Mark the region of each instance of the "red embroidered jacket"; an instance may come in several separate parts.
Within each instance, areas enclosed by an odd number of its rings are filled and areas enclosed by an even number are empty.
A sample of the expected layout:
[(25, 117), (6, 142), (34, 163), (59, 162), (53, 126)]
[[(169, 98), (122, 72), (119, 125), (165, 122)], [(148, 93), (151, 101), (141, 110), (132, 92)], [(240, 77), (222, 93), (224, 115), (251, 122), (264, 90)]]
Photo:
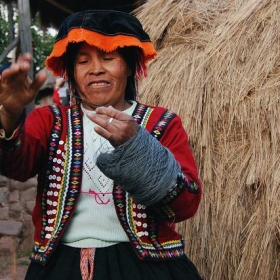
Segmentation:
[[(34, 245), (32, 260), (45, 264), (56, 247), (73, 214), (79, 195), (81, 186), (83, 155), (83, 137), (82, 114), (79, 106), (66, 107), (54, 105), (33, 110), (21, 124), (11, 140), (1, 140), (0, 146), (1, 156), (1, 174), (19, 181), (24, 181), (38, 174), (38, 185), (36, 201), (32, 217), (35, 226)], [(184, 254), (184, 238), (174, 230), (174, 223), (190, 218), (196, 213), (201, 199), (201, 187), (199, 182), (197, 168), (191, 151), (188, 144), (188, 137), (182, 125), (181, 119), (174, 113), (161, 107), (148, 106), (138, 103), (133, 114), (135, 120), (144, 127), (166, 147), (172, 152), (181, 166), (182, 172), (178, 174), (176, 187), (159, 202), (154, 205), (147, 207), (138, 203), (127, 193), (115, 184), (113, 190), (113, 195), (117, 216), (131, 243), (139, 259), (166, 259), (179, 257)], [(141, 234), (144, 230), (147, 234)], [(143, 224), (148, 226), (144, 229)]]

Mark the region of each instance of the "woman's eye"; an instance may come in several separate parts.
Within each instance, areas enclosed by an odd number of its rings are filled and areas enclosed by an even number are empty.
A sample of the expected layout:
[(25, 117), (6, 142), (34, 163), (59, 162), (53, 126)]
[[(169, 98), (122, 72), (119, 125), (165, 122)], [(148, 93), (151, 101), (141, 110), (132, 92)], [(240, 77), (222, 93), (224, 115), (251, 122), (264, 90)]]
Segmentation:
[(83, 64), (87, 63), (87, 60), (78, 60), (77, 63), (79, 64)]
[(89, 60), (87, 56), (85, 55), (79, 55), (76, 60), (76, 63), (79, 64), (84, 64), (88, 62)]
[(113, 60), (113, 57), (109, 56), (105, 56), (104, 58), (103, 56), (103, 60), (108, 61)]

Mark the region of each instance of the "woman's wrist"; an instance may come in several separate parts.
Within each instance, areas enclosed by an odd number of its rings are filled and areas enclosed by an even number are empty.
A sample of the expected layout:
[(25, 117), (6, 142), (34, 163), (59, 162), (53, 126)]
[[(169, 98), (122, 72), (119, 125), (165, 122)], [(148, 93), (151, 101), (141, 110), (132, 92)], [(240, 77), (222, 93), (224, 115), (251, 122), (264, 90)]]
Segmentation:
[(21, 110), (18, 112), (15, 111), (11, 113), (7, 111), (3, 105), (0, 105), (0, 121), (1, 135), (0, 135), (2, 139), (10, 139), (14, 133), (14, 132), (18, 126), (19, 123), (24, 110)]

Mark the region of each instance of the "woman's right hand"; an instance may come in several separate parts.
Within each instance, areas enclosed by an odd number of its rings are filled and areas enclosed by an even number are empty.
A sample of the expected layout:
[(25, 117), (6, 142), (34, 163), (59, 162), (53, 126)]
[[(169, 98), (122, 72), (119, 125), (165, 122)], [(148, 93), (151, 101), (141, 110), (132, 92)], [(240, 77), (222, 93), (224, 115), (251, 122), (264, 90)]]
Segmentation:
[(5, 108), (6, 112), (12, 115), (22, 111), (26, 105), (30, 103), (35, 97), (38, 91), (46, 79), (46, 75), (43, 71), (39, 72), (33, 81), (29, 79), (28, 75), (31, 65), (32, 56), (28, 52), (18, 58), (16, 62), (12, 63), (10, 67), (4, 70), (0, 76), (0, 104)]
[(0, 103), (1, 107), (0, 112), (1, 125), (3, 129), (9, 131), (15, 129), (14, 125), (15, 126), (19, 119), (24, 109), (35, 97), (40, 88), (46, 80), (46, 75), (45, 71), (41, 70), (35, 77), (32, 82), (28, 76), (31, 65), (32, 56), (28, 52), (18, 58), (16, 62), (12, 63), (10, 67), (4, 70), (0, 76)]

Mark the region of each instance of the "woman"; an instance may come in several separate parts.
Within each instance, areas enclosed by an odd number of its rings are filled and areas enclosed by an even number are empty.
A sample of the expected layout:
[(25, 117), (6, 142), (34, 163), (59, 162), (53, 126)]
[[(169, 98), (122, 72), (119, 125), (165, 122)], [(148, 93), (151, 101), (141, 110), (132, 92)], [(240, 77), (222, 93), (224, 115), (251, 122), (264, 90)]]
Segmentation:
[(11, 178), (24, 181), (38, 173), (38, 187), (33, 219), (35, 227), (34, 246), (26, 279), (115, 279), (170, 279), (201, 279), (195, 267), (185, 255), (183, 238), (174, 229), (174, 223), (188, 219), (196, 213), (200, 202), (201, 191), (196, 164), (187, 142), (187, 135), (178, 116), (165, 108), (150, 106), (136, 102), (136, 83), (139, 78), (146, 75), (146, 63), (156, 56), (156, 51), (138, 20), (132, 15), (115, 11), (86, 11), (70, 15), (62, 24), (52, 51), (45, 64), (53, 73), (67, 79), (76, 104), (69, 106), (48, 106), (34, 110), (25, 118), (24, 108), (35, 96), (37, 91), (46, 78), (41, 71), (31, 83), (27, 78), (31, 57), (26, 53), (1, 76), (0, 99), (1, 139), (2, 173)]

